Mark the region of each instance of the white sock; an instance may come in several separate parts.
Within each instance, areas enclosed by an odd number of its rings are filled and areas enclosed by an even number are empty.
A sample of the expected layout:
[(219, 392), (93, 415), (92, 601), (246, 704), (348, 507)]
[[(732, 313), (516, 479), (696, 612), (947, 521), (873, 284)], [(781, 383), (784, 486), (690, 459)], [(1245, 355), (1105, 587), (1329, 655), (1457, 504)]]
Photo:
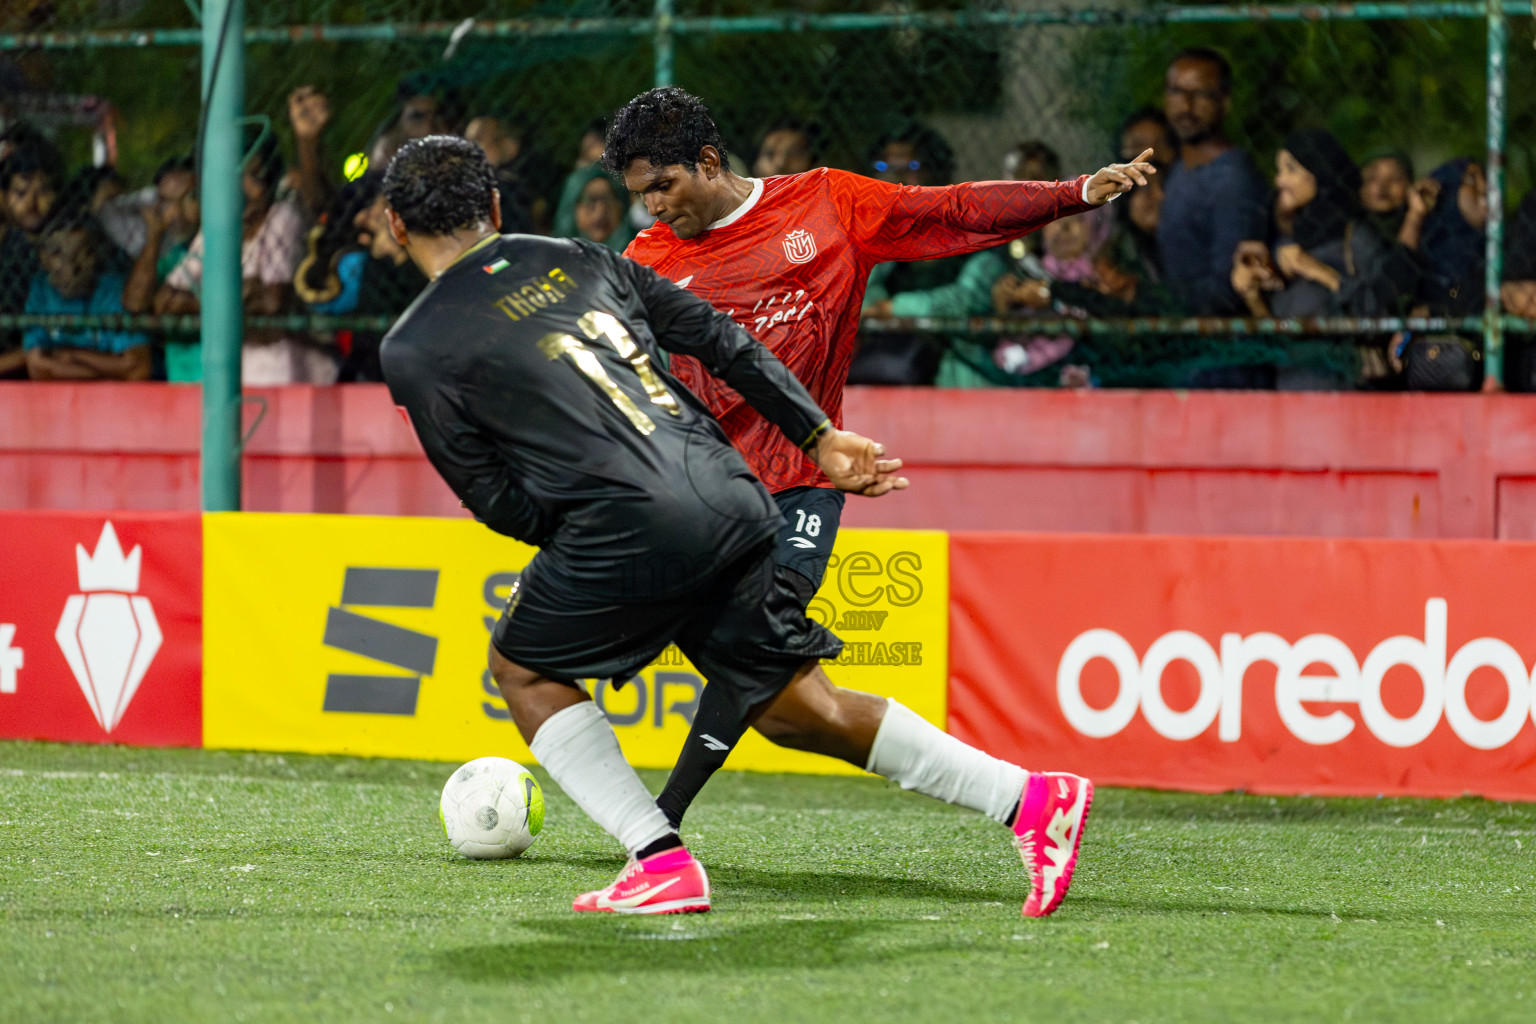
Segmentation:
[(588, 816), (622, 843), (630, 854), (674, 832), (656, 802), (622, 754), (611, 724), (592, 701), (583, 701), (549, 717), (539, 728), (529, 746), (540, 763)]
[(891, 698), (871, 749), (867, 770), (887, 778), (903, 787), (949, 803), (976, 810), (1006, 825), (1021, 799), (1028, 771), (991, 756), (954, 738), (895, 700)]

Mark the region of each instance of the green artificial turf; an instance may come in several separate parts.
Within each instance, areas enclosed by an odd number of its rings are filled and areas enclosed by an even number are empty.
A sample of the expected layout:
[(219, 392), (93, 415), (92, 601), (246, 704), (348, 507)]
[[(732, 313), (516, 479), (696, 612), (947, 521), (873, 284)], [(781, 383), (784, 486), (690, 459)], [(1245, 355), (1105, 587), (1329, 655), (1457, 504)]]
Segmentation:
[(653, 919), (571, 914), (571, 896), (608, 883), (624, 863), (617, 847), (551, 786), (546, 830), (523, 860), (473, 863), (452, 857), (437, 826), (436, 797), (452, 766), (434, 763), (0, 743), (0, 1021), (297, 1021), (610, 1022), (979, 1021), (1536, 1021), (1536, 807), (1475, 801), (1338, 800), (1186, 795), (1099, 789), (1071, 896), (1051, 920), (1022, 920), (1023, 875), (1007, 836), (996, 824), (870, 780), (726, 773), (713, 781), (684, 830), (713, 876), (715, 913)]

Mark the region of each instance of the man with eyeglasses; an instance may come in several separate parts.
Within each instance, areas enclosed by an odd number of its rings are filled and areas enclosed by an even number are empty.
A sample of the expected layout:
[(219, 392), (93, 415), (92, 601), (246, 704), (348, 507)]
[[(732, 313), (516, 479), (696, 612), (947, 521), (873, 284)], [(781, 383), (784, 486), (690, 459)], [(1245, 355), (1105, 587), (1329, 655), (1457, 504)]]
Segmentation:
[[(728, 314), (772, 351), (838, 425), (867, 279), (876, 263), (967, 254), (1010, 241), (1053, 220), (1090, 209), (1148, 182), (1150, 153), (1065, 182), (977, 182), (937, 187), (906, 186), (827, 168), (759, 180), (731, 173), (721, 134), (701, 100), (676, 87), (644, 92), (616, 113), (606, 141), (604, 165), (641, 198), (658, 223), (637, 236), (625, 253)], [(792, 682), (771, 701), (752, 726), (780, 744), (843, 759), (918, 792), (984, 813), (1011, 830), (1032, 876), (1025, 915), (1049, 914), (1065, 891), (1066, 878), (1040, 865), (1073, 863), (1092, 791), (1089, 780), (1024, 770), (960, 742), (897, 702), (836, 686), (819, 673)], [(775, 547), (775, 576), (806, 608), (820, 585), (840, 519), (842, 499), (824, 474), (730, 388), (717, 386), (696, 360), (674, 357), (673, 373), (704, 400), (784, 513)], [(716, 692), (706, 686), (677, 765), (657, 802), (674, 826), (747, 727)], [(1045, 811), (1047, 798), (1059, 801), (1060, 815)]]
[(898, 129), (881, 136), (871, 151), (870, 162), (873, 175), (881, 180), (909, 186), (927, 186), (948, 184), (954, 169), (954, 154), (948, 142), (936, 131), (920, 122), (910, 121)]
[[(1158, 247), (1164, 274), (1180, 306), (1195, 315), (1243, 315), (1246, 307), (1230, 286), (1234, 252), (1242, 241), (1267, 237), (1266, 185), (1250, 157), (1227, 138), (1222, 129), (1229, 108), (1232, 72), (1226, 57), (1209, 48), (1190, 48), (1178, 54), (1168, 68), (1165, 83), (1165, 113), (1180, 141), (1180, 156), (1167, 175), (1158, 226)], [(1244, 382), (1234, 379), (1212, 383), (1241, 386)]]

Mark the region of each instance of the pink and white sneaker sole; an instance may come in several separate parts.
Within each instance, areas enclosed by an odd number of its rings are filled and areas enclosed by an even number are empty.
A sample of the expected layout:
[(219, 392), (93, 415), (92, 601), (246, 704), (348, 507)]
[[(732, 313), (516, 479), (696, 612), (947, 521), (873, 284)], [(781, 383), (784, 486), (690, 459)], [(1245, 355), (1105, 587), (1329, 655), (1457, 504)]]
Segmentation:
[(639, 861), (631, 861), (613, 884), (604, 889), (582, 894), (573, 901), (572, 911), (628, 914), (670, 914), (707, 912), (711, 909), (708, 878), (701, 864), (685, 850), (677, 849)]
[(1022, 915), (1029, 917), (1045, 917), (1055, 911), (1067, 894), (1077, 862), (1084, 827), (1092, 804), (1093, 786), (1090, 780), (1070, 773), (1048, 772), (1030, 774), (1023, 791), (1018, 815), (1013, 828), (1020, 855), (1031, 879), (1031, 891), (1022, 908)]

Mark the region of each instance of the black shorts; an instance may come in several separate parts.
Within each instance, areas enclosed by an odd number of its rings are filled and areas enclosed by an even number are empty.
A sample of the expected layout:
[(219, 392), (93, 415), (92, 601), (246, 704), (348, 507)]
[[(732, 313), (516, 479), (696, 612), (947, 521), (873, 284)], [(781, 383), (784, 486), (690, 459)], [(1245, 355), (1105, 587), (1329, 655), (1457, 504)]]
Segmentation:
[(808, 619), (800, 596), (779, 577), (772, 541), (766, 541), (721, 570), (697, 590), (683, 597), (640, 604), (582, 604), (556, 586), (541, 586), (537, 556), (516, 583), (491, 638), (496, 649), (506, 658), (549, 679), (571, 683), (581, 679), (611, 679), (617, 688), (674, 642), (710, 684), (728, 688), (742, 717), (784, 688), (806, 661), (838, 657), (843, 643), (821, 626)]
[(820, 587), (838, 531), (846, 495), (840, 490), (816, 487), (795, 487), (773, 495), (785, 518), (775, 545), (778, 564), (797, 573), (811, 584), (803, 600), (806, 604)]

